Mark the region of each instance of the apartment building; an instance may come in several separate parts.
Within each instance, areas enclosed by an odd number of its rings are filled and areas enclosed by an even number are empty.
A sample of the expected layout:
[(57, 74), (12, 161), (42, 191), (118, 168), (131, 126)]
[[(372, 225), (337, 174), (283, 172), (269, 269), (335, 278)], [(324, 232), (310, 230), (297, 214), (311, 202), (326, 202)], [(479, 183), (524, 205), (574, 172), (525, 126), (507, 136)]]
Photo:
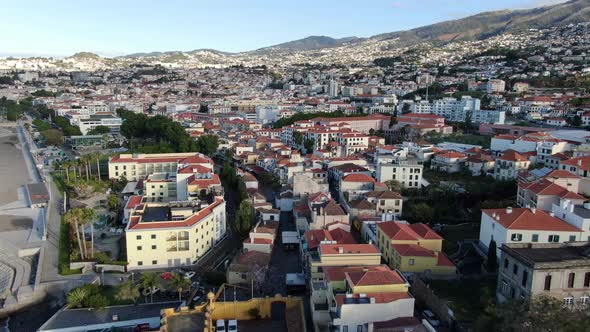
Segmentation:
[(452, 275), (456, 273), (455, 266), (442, 251), (442, 243), (443, 239), (427, 225), (423, 224), (408, 224), (401, 222), (388, 221), (376, 223), (376, 231), (377, 245), (383, 257), (390, 267), (405, 273), (413, 273), (441, 275)]
[(381, 163), (376, 166), (376, 179), (380, 182), (386, 182), (390, 180), (396, 180), (405, 188), (420, 188), (423, 174), (423, 164), (416, 159), (403, 159), (394, 161), (390, 163)]
[(513, 208), (509, 207), (504, 209), (486, 209), (482, 210), (481, 224), (480, 228), (479, 243), (480, 247), (487, 251), (492, 240), (495, 241), (497, 248), (497, 257), (500, 257), (500, 249), (504, 243), (560, 243), (565, 242), (580, 241), (583, 235), (583, 231), (579, 228), (564, 221), (551, 214), (536, 208)]
[(563, 301), (565, 306), (582, 305), (588, 305), (590, 300), (590, 245), (586, 242), (572, 242), (568, 243), (542, 243), (504, 244), (501, 248), (501, 252), (496, 296), (499, 303), (511, 300), (528, 300), (537, 296), (549, 296)]
[(509, 180), (517, 178), (519, 172), (528, 169), (530, 165), (529, 159), (517, 152), (513, 150), (507, 150), (500, 156), (496, 160), (494, 168), (494, 178), (497, 180)]
[(330, 241), (323, 241), (318, 247), (317, 252), (312, 252), (308, 255), (307, 270), (309, 274), (309, 278), (310, 282), (323, 280), (324, 276), (323, 269), (329, 266), (376, 266), (381, 264), (381, 254), (377, 248), (371, 244), (334, 244)]
[(400, 318), (412, 318), (414, 311), (414, 299), (409, 292), (409, 282), (398, 272), (390, 269), (384, 265), (363, 267), (359, 266), (345, 267), (325, 267), (324, 289), (316, 292), (311, 297), (325, 298), (325, 307), (320, 303), (314, 306), (314, 318), (314, 322), (318, 327), (328, 325), (335, 331), (374, 331), (377, 323)]
[(180, 201), (158, 202), (146, 197), (134, 201), (138, 202), (131, 210), (125, 235), (127, 251), (128, 269), (142, 269), (179, 267), (185, 265), (191, 265), (211, 248), (223, 237), (226, 231), (226, 219), (225, 202), (223, 197), (218, 196), (209, 201)]
[(189, 167), (190, 169), (197, 168), (202, 171), (204, 167), (212, 172), (214, 163), (211, 159), (204, 155), (199, 153), (166, 153), (162, 154), (123, 154), (116, 156), (110, 158), (108, 163), (109, 179), (117, 179), (123, 176), (129, 181), (136, 181), (144, 179), (149, 174), (166, 172), (171, 173), (177, 173), (181, 169)]
[(554, 183), (547, 179), (543, 179), (533, 182), (518, 182), (517, 188), (517, 205), (520, 207), (535, 207), (547, 212), (551, 212), (553, 208), (553, 204), (559, 204), (560, 200), (566, 199), (571, 201), (575, 204), (583, 204), (586, 200), (586, 198), (559, 185)]

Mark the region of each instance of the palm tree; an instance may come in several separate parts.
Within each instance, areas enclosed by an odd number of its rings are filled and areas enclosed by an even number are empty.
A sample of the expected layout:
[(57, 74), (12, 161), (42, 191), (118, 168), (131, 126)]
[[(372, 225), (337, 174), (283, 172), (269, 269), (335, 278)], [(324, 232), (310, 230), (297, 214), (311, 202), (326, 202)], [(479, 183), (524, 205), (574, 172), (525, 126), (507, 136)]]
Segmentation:
[(150, 296), (151, 298), (151, 302), (153, 302), (153, 291), (159, 284), (158, 274), (154, 272), (147, 272), (141, 276), (140, 282), (144, 289), (148, 289), (152, 291), (151, 292)]
[(181, 275), (179, 274), (173, 274), (173, 275), (170, 281), (171, 282), (171, 286), (178, 292), (179, 297), (179, 301), (181, 301), (181, 296), (183, 289), (188, 289), (190, 286), (190, 282)]
[(94, 156), (95, 160), (96, 158), (97, 173), (97, 177), (99, 181), (101, 180), (100, 167), (100, 162), (101, 154), (99, 153), (95, 153)]
[(91, 172), (90, 167), (90, 156), (86, 155), (85, 154), (82, 158), (81, 156), (81, 160), (85, 167), (85, 170), (86, 180), (89, 181), (89, 173)]
[(66, 177), (69, 183), (70, 178), (69, 174), (71, 163), (70, 161), (64, 161), (62, 164), (62, 168), (63, 166), (66, 170)]
[(88, 296), (89, 294), (88, 290), (85, 288), (74, 288), (67, 296), (67, 304), (69, 308), (78, 308), (82, 307), (84, 302)]
[(120, 301), (124, 301), (131, 300), (135, 303), (137, 299), (140, 295), (139, 291), (139, 287), (133, 284), (134, 283), (130, 280), (120, 284), (117, 288), (117, 292), (115, 296), (116, 299)]
[(73, 208), (68, 211), (64, 216), (64, 221), (69, 224), (74, 228), (79, 248), (81, 259), (84, 259), (84, 252), (82, 248), (82, 240), (80, 236), (79, 227), (79, 223), (81, 215), (81, 210), (78, 208)]
[[(82, 234), (84, 238), (84, 248), (86, 257), (90, 257), (94, 258), (94, 231), (93, 227), (95, 220), (97, 217), (96, 211), (92, 209), (88, 208), (82, 208), (83, 212), (82, 213), (82, 218), (80, 222), (82, 229)], [(85, 225), (90, 223), (91, 231), (91, 254), (92, 255), (88, 256), (88, 251), (85, 239)]]

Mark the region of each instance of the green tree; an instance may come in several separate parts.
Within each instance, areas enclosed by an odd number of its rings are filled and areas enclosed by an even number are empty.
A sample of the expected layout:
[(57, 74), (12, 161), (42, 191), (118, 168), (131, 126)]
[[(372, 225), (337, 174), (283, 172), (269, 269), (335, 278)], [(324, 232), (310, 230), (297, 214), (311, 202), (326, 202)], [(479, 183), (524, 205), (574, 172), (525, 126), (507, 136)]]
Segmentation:
[(307, 153), (313, 153), (315, 144), (315, 140), (313, 139), (306, 139), (304, 142), (304, 146), (306, 154)]
[(67, 304), (68, 308), (80, 308), (84, 306), (84, 302), (85, 302), (89, 294), (88, 290), (84, 288), (76, 288), (74, 289), (68, 293), (67, 298)]
[(569, 123), (571, 126), (578, 127), (582, 126), (583, 123), (581, 117), (579, 115), (575, 115), (575, 116), (570, 119), (569, 118)]
[(238, 211), (236, 215), (236, 221), (235, 225), (237, 233), (243, 237), (244, 237), (250, 232), (254, 220), (253, 207), (251, 203), (247, 200), (244, 200), (240, 203)]
[(45, 140), (45, 144), (49, 146), (51, 145), (56, 146), (61, 146), (63, 143), (63, 136), (62, 132), (56, 129), (48, 129), (46, 130), (41, 132), (42, 135)]
[(170, 283), (174, 290), (178, 292), (179, 301), (182, 301), (182, 291), (188, 289), (190, 286), (190, 281), (184, 278), (182, 275), (178, 274), (173, 274)]
[(108, 300), (104, 295), (99, 293), (95, 293), (90, 295), (85, 302), (85, 307), (87, 307), (95, 309), (101, 309), (107, 306), (108, 304)]
[(139, 287), (133, 284), (134, 283), (131, 280), (124, 282), (117, 286), (117, 291), (115, 297), (118, 301), (132, 301), (135, 303), (138, 297), (139, 298), (140, 296)]
[(407, 217), (407, 218), (416, 223), (431, 223), (434, 219), (434, 209), (425, 203), (419, 203), (415, 204), (411, 204), (408, 208), (404, 208), (403, 212)]
[(109, 210), (113, 211), (117, 211), (120, 203), (119, 198), (117, 194), (110, 194), (107, 199), (107, 203)]
[(150, 291), (151, 302), (153, 302), (153, 290), (158, 287), (159, 287), (160, 283), (159, 282), (159, 277), (157, 273), (153, 272), (147, 272), (142, 275), (140, 279), (141, 286), (144, 288), (144, 295), (147, 289), (148, 290)]
[(298, 131), (294, 131), (293, 134), (293, 138), (296, 145), (301, 146), (303, 142), (303, 135)]
[(204, 154), (208, 156), (212, 156), (217, 152), (219, 144), (219, 140), (217, 135), (203, 135), (198, 138), (196, 143), (196, 147), (197, 151)]
[(32, 122), (32, 123), (36, 128), (38, 132), (42, 132), (51, 129), (51, 128), (50, 124), (40, 119), (34, 119)]
[(110, 133), (110, 128), (106, 126), (98, 125), (100, 126), (97, 126), (93, 129), (86, 134), (88, 135), (99, 135), (106, 134)]
[(389, 190), (397, 192), (400, 192), (402, 188), (401, 184), (399, 181), (395, 180), (392, 179), (385, 182), (385, 183), (389, 189)]
[(498, 267), (497, 256), (497, 246), (495, 240), (492, 239), (489, 244), (489, 246), (487, 256), (487, 267), (488, 271), (492, 272), (496, 271)]
[(199, 113), (207, 113), (209, 112), (209, 108), (208, 104), (202, 103), (204, 104), (201, 104), (199, 109)]

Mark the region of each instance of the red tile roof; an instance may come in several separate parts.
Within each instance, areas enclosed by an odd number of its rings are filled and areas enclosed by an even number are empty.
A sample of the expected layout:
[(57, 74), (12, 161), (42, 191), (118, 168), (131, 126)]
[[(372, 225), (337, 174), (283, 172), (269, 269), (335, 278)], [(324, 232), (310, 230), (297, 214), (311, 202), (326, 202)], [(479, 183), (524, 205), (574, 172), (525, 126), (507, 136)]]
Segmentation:
[[(530, 208), (512, 208), (512, 212), (508, 214), (507, 209), (485, 209), (481, 211), (493, 220), (507, 229), (518, 230), (540, 230), (570, 232), (580, 232), (581, 230), (555, 217), (553, 217), (546, 212), (536, 209), (534, 213)], [(499, 220), (493, 217), (495, 214)]]
[(423, 239), (443, 239), (437, 234), (427, 225), (419, 223), (417, 224), (405, 224), (393, 221), (377, 223), (377, 227), (381, 229), (391, 240), (413, 240), (417, 241)]
[(365, 174), (359, 173), (355, 173), (357, 174), (349, 174), (342, 178), (343, 183), (344, 182), (364, 182), (373, 183), (377, 181), (373, 178)]
[[(322, 255), (337, 255), (358, 254), (381, 254), (378, 250), (374, 245), (370, 244), (320, 244), (319, 249)], [(342, 248), (343, 252), (342, 254), (339, 253), (339, 248)]]

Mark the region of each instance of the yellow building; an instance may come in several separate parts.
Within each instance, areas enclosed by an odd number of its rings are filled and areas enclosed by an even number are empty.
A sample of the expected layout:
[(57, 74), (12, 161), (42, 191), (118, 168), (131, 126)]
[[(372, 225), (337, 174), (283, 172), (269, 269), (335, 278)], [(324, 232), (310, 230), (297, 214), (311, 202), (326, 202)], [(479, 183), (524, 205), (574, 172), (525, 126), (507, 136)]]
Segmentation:
[(377, 224), (377, 245), (385, 260), (392, 269), (396, 269), (406, 273), (420, 273), (442, 275), (451, 275), (456, 273), (456, 269), (454, 265), (442, 251), (442, 238), (428, 226), (424, 224), (407, 224), (399, 222), (390, 221)]
[(372, 331), (375, 323), (400, 318), (413, 318), (414, 304), (414, 299), (409, 293), (409, 282), (397, 271), (392, 270), (385, 265), (369, 266), (329, 267), (324, 268), (324, 287), (313, 289), (311, 298), (312, 304), (312, 314), (317, 330), (325, 330), (329, 328), (336, 331), (356, 331), (360, 325), (363, 331)]
[(226, 219), (225, 202), (223, 197), (216, 196), (210, 201), (170, 202), (153, 202), (147, 197), (140, 199), (129, 199), (136, 204), (132, 207), (126, 231), (126, 240), (128, 269), (173, 267), (191, 264), (213, 247), (215, 243), (223, 237), (226, 231)]
[(381, 261), (381, 254), (373, 244), (331, 244), (321, 243), (317, 252), (311, 252), (309, 258), (309, 267), (310, 275), (312, 280), (319, 280), (323, 279), (323, 275), (322, 268), (330, 266), (365, 266), (380, 265)]

